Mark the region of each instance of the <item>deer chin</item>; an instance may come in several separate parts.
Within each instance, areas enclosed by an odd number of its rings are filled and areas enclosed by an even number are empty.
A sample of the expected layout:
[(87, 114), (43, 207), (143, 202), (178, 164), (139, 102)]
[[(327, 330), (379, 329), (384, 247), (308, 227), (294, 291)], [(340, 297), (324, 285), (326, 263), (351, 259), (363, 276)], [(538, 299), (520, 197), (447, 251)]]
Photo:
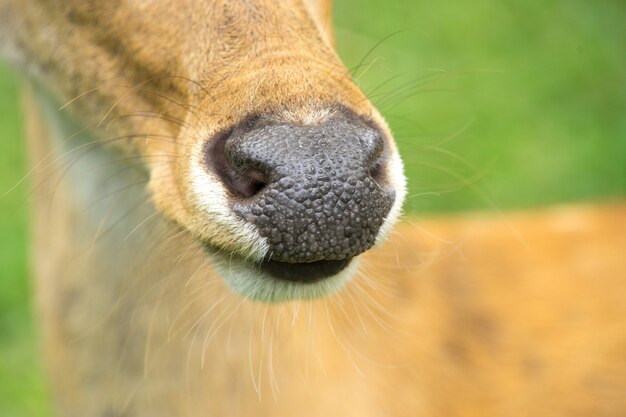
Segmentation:
[(358, 257), (342, 260), (324, 260), (307, 263), (286, 263), (269, 260), (254, 261), (235, 253), (228, 253), (205, 243), (204, 247), (216, 270), (233, 290), (243, 296), (252, 300), (270, 303), (277, 303), (295, 300), (312, 300), (333, 294), (342, 289), (347, 282), (356, 274), (359, 264)]

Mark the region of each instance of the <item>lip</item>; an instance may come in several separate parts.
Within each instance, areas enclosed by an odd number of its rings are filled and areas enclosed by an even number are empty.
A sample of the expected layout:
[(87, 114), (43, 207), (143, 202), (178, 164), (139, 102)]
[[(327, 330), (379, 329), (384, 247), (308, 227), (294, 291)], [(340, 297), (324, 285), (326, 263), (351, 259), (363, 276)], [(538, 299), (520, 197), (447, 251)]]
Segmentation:
[(316, 283), (335, 276), (346, 269), (352, 262), (354, 258), (350, 258), (338, 260), (322, 260), (310, 262), (292, 263), (278, 261), (270, 259), (266, 259), (259, 261), (249, 261), (238, 255), (233, 253), (225, 255), (223, 251), (207, 243), (203, 243), (204, 248), (209, 254), (214, 255), (218, 254), (225, 258), (229, 258), (229, 264), (235, 261), (240, 264), (259, 272), (259, 278), (264, 279), (271, 278), (291, 283), (304, 285)]
[(262, 261), (259, 265), (260, 270), (273, 277), (278, 279), (306, 284), (310, 284), (315, 283), (337, 274), (346, 268), (352, 260), (352, 258), (340, 260), (323, 260), (305, 263), (287, 263), (270, 260)]
[(231, 289), (249, 299), (264, 302), (284, 302), (292, 300), (312, 300), (334, 293), (343, 287), (355, 274), (358, 269), (358, 257), (349, 258), (341, 260), (322, 260), (304, 263), (287, 263), (270, 259), (258, 260), (252, 260), (236, 253), (227, 252), (203, 241), (204, 250), (212, 259), (217, 272), (222, 276)]

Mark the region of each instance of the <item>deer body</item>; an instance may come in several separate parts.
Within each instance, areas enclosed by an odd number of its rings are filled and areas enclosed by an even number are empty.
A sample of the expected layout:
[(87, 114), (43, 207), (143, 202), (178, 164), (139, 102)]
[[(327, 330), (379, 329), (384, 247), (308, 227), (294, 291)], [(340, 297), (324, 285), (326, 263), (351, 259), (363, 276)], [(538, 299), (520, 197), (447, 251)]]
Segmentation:
[[(393, 204), (368, 239), (382, 240), (396, 215), (404, 193), (401, 166), (384, 121), (354, 85), (333, 51), (327, 3), (310, 1), (178, 2), (46, 2), (1, 0), (3, 54), (30, 71), (31, 81), (25, 95), (27, 131), (35, 192), (33, 215), (33, 260), (45, 355), (58, 415), (83, 417), (160, 416), (433, 416), (620, 415), (626, 408), (626, 327), (616, 318), (625, 316), (623, 272), (626, 266), (620, 249), (626, 248), (626, 209), (619, 205), (510, 216), (503, 220), (472, 217), (436, 223), (412, 220), (401, 223), (386, 243), (359, 256), (335, 284), (297, 282), (281, 283), (260, 266), (280, 252), (290, 265), (298, 263), (266, 234), (252, 213), (274, 183), (258, 167), (248, 171), (242, 183), (236, 173), (203, 172), (204, 155), (222, 154), (206, 148), (228, 131), (227, 143), (251, 144), (250, 137), (281, 125), (295, 136), (316, 125), (329, 137), (344, 124), (354, 126), (364, 147), (375, 131), (384, 139), (382, 164), (369, 171), (381, 188), (395, 191)], [(315, 242), (298, 254), (310, 262), (323, 249)], [(352, 257), (357, 246), (346, 231), (343, 258)], [(311, 235), (327, 236), (323, 217)], [(252, 207), (245, 218), (230, 207)], [(337, 251), (320, 255), (324, 261), (338, 258)], [(246, 195), (256, 180), (263, 186)]]

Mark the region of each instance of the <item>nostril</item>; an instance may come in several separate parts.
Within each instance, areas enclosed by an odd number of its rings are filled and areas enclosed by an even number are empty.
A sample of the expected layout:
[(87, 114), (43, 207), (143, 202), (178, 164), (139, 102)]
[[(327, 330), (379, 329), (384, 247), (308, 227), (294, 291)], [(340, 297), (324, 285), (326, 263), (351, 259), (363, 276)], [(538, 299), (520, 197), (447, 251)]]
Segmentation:
[(266, 175), (258, 170), (250, 169), (237, 169), (230, 164), (225, 152), (226, 142), (231, 135), (232, 131), (218, 135), (215, 139), (207, 154), (209, 164), (225, 185), (234, 195), (247, 199), (253, 197), (262, 191), (267, 185), (268, 181)]
[(259, 174), (255, 172), (241, 173), (231, 170), (223, 180), (230, 190), (241, 197), (246, 198), (252, 198), (263, 190), (267, 186), (267, 181), (259, 179)]
[(388, 148), (383, 137), (377, 134), (375, 144), (371, 152), (369, 159), (369, 175), (373, 180), (381, 185), (385, 180), (385, 168), (388, 158)]
[(383, 175), (384, 159), (382, 155), (380, 157), (376, 159), (372, 166), (370, 167), (369, 172), (370, 177), (376, 182), (379, 183), (383, 181)]
[(374, 181), (379, 182), (381, 181), (382, 177), (383, 168), (383, 164), (381, 160), (379, 158), (379, 160), (375, 162), (373, 166), (371, 167), (369, 172), (370, 176)]
[(268, 182), (266, 175), (258, 171), (252, 170), (248, 172), (241, 175), (247, 180), (249, 188), (252, 194), (247, 197), (251, 197), (261, 191), (267, 186)]

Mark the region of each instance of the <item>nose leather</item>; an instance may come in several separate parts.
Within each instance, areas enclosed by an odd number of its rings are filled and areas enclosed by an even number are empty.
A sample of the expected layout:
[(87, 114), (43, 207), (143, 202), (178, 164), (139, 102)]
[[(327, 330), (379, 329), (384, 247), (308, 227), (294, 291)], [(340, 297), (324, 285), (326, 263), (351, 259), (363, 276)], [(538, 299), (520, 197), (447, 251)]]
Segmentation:
[(234, 202), (233, 212), (257, 227), (260, 234), (265, 237), (270, 248), (269, 258), (277, 261), (293, 263), (348, 259), (357, 255), (373, 246), (380, 228), (394, 201), (394, 190), (371, 177), (371, 168), (383, 154), (384, 142), (379, 131), (362, 122), (351, 119), (340, 118), (331, 120), (320, 126), (301, 126), (285, 124), (268, 125), (228, 138), (225, 147), (225, 155), (229, 164), (238, 172), (253, 171), (262, 173), (267, 180), (265, 188), (252, 198)]

